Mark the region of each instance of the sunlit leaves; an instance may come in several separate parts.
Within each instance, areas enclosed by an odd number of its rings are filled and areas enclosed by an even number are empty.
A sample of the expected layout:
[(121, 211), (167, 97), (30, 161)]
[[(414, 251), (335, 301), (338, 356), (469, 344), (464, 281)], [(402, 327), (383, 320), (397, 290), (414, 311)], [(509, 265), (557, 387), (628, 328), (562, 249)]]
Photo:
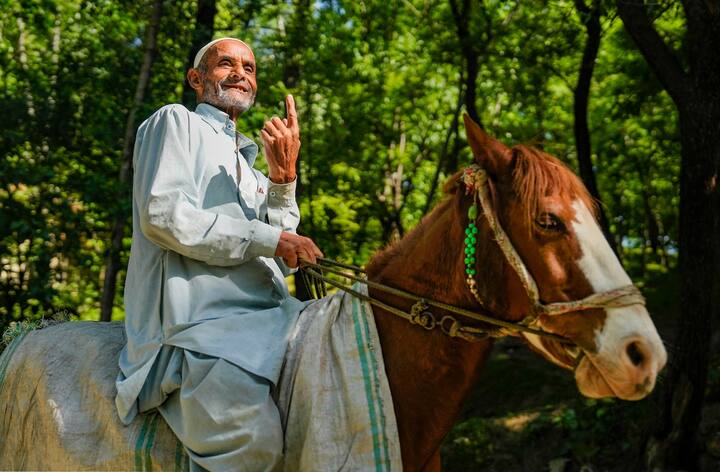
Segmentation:
[[(420, 219), (428, 201), (440, 200), (442, 184), (430, 195), (438, 164), (441, 181), (471, 159), (461, 130), (459, 140), (447, 139), (465, 66), (448, 0), (278, 2), (219, 0), (215, 35), (240, 37), (253, 45), (258, 63), (258, 93), (255, 107), (239, 119), (239, 129), (254, 139), (266, 118), (284, 114), (283, 96), (293, 92), (298, 107), (302, 139), (300, 170), (301, 232), (314, 238), (328, 256), (361, 264), (399, 232), (408, 232)], [(33, 316), (64, 308), (83, 316), (96, 316), (112, 217), (129, 213), (130, 188), (117, 183), (124, 129), (142, 59), (143, 39), (149, 12), (149, 2), (45, 0), (10, 2), (0, 23), (0, 152), (0, 256), (1, 314), (9, 317)], [(590, 95), (589, 120), (597, 179), (614, 232), (630, 260), (658, 242), (670, 254), (677, 245), (677, 185), (679, 145), (674, 107), (622, 28), (609, 3), (602, 21), (603, 34)], [(491, 1), (472, 3), (469, 30), (479, 55), (476, 106), (487, 131), (510, 144), (531, 140), (575, 168), (573, 93), (586, 34), (571, 0), (548, 2)], [(136, 124), (162, 105), (180, 101), (196, 6), (193, 1), (176, 3), (164, 11), (150, 86)], [(662, 33), (676, 48), (682, 48), (682, 11), (662, 1), (656, 6)], [(666, 263), (661, 256), (652, 255), (636, 265)], [(122, 255), (123, 264), (129, 252), (129, 225)], [(439, 161), (446, 140), (449, 144), (444, 162)], [(122, 291), (115, 301), (121, 314)]]

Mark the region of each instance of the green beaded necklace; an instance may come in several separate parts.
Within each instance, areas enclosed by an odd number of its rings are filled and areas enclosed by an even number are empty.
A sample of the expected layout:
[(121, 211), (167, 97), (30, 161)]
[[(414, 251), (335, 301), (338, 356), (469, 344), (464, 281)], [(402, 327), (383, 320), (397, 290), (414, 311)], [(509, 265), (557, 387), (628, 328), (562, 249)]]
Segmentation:
[(464, 241), (465, 265), (466, 281), (472, 293), (477, 296), (477, 287), (475, 279), (476, 271), (475, 267), (476, 259), (476, 246), (478, 229), (476, 223), (478, 209), (475, 201), (468, 210), (468, 225), (465, 231), (466, 236)]
[(475, 203), (468, 209), (468, 216), (469, 222), (465, 231), (466, 237), (464, 241), (465, 243), (465, 255), (466, 274), (470, 276), (475, 275), (474, 263), (476, 262), (475, 255), (476, 250), (475, 243), (477, 242), (476, 235), (478, 231), (475, 222), (477, 215), (477, 207)]

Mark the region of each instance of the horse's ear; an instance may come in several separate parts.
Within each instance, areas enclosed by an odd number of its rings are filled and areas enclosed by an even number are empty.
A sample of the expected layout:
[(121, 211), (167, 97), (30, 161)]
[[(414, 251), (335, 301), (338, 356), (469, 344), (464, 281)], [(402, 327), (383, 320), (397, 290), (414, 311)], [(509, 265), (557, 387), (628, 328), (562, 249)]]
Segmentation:
[(466, 131), (467, 139), (474, 156), (475, 162), (484, 168), (492, 176), (497, 177), (509, 170), (512, 162), (512, 151), (501, 142), (493, 138), (482, 129), (468, 114), (464, 114), (464, 119)]

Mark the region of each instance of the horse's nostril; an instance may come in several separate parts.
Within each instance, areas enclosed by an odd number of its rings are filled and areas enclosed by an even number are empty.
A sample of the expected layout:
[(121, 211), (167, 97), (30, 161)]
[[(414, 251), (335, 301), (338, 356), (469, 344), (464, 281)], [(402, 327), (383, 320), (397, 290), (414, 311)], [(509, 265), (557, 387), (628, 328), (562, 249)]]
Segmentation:
[(636, 366), (640, 366), (643, 362), (645, 358), (644, 354), (641, 351), (637, 342), (632, 342), (627, 346), (626, 351), (632, 363)]

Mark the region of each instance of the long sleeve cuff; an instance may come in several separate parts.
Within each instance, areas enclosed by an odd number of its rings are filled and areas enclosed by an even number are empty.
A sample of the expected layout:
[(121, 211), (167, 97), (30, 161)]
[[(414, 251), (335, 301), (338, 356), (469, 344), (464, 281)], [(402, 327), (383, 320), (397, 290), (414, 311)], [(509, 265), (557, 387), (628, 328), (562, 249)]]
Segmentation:
[(270, 181), (268, 185), (267, 208), (267, 214), (268, 222), (272, 227), (280, 228), (285, 231), (295, 232), (300, 220), (299, 210), (295, 198), (295, 193), (297, 182), (297, 178), (295, 180), (286, 184), (277, 184)]
[(297, 181), (297, 179), (285, 184), (280, 184), (274, 183), (270, 180), (268, 180), (268, 207), (283, 208), (291, 207), (295, 201), (295, 196)]

